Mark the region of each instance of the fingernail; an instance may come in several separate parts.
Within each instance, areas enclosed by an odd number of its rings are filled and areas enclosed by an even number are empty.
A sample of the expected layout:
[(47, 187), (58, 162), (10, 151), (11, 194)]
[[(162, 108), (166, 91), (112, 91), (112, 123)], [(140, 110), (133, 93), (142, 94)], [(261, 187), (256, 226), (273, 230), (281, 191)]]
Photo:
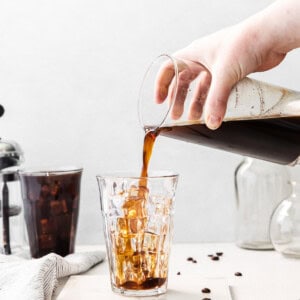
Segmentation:
[(221, 118), (217, 116), (213, 115), (209, 115), (206, 122), (207, 127), (213, 130), (218, 128), (219, 127), (221, 122)]

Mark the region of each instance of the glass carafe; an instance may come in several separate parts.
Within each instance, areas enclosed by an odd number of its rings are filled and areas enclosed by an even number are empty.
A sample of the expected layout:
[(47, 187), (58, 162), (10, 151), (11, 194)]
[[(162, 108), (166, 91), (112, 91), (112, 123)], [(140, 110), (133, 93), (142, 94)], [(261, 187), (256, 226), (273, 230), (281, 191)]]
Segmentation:
[(281, 165), (268, 162), (247, 157), (237, 168), (235, 172), (235, 186), (237, 210), (236, 213), (236, 244), (240, 247), (250, 249), (273, 249), (269, 233), (269, 225), (272, 212), (279, 202), (288, 196), (290, 192), (290, 187), (288, 183), (290, 178), (288, 167)]
[(300, 258), (300, 181), (291, 182), (292, 188), (292, 192), (290, 196), (282, 201), (277, 207), (274, 211), (271, 221), (270, 226), (270, 233), (271, 239), (275, 249), (284, 255), (289, 257), (293, 257)]
[[(300, 93), (295, 91), (261, 82), (250, 78), (246, 78), (237, 83), (229, 96), (226, 114), (222, 126), (216, 130), (207, 129), (202, 115), (192, 118), (189, 112), (193, 97), (196, 97), (202, 72), (209, 73), (205, 67), (198, 63), (163, 54), (154, 60), (149, 67), (145, 75), (140, 89), (138, 106), (140, 122), (145, 130), (159, 130), (161, 135), (236, 153), (243, 155), (286, 165), (294, 165), (300, 162)], [(165, 86), (167, 97), (162, 103), (157, 104), (158, 93), (155, 87), (161, 78), (161, 74), (167, 74), (167, 80)], [(199, 105), (205, 105), (205, 99), (202, 94), (199, 100)]]

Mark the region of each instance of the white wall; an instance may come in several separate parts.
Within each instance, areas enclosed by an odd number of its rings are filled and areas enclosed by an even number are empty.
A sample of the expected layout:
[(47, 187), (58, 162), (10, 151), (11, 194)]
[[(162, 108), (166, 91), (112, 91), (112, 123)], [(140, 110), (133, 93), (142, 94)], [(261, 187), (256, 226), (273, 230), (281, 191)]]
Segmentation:
[[(143, 132), (138, 123), (136, 106), (138, 89), (145, 68), (154, 57), (163, 52), (171, 53), (199, 37), (241, 20), (270, 4), (273, 0), (212, 0), (208, 1), (192, 0), (134, 0), (130, 1), (116, 0), (105, 1), (93, 0), (11, 0), (0, 2), (0, 103), (6, 108), (6, 113), (0, 120), (0, 137), (17, 140), (25, 150), (26, 164), (31, 165), (61, 165), (72, 164), (84, 167), (78, 240), (79, 243), (96, 243), (103, 242), (101, 219), (95, 175), (109, 171), (140, 168)], [(153, 156), (152, 169), (174, 169), (181, 175), (177, 196), (175, 232), (175, 241), (230, 241), (234, 239), (234, 207), (233, 172), (240, 160), (241, 156), (159, 137)], [(300, 50), (290, 54), (282, 65), (272, 71), (254, 76), (261, 79), (295, 89), (300, 89)]]

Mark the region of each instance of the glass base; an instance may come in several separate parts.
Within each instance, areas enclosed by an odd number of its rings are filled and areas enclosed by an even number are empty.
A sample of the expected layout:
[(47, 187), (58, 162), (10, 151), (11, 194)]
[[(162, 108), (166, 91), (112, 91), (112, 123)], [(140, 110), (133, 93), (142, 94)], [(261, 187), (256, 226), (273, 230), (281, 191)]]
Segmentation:
[(284, 256), (292, 258), (300, 258), (300, 247), (288, 247), (290, 248), (286, 248), (281, 252)]
[(252, 242), (240, 241), (236, 243), (237, 246), (241, 248), (252, 250), (272, 250), (274, 249), (273, 245), (269, 242), (263, 241), (254, 241)]
[[(30, 247), (26, 246), (12, 245), (11, 248), (11, 254), (9, 255), (12, 255), (27, 259), (31, 258), (29, 248)], [(6, 255), (3, 248), (0, 248), (0, 254)]]
[(112, 288), (113, 292), (114, 292), (121, 295), (131, 297), (140, 297), (157, 296), (163, 294), (165, 294), (167, 290), (166, 287), (160, 287), (152, 289), (144, 290), (131, 290), (122, 288), (118, 288), (114, 286), (112, 286)]

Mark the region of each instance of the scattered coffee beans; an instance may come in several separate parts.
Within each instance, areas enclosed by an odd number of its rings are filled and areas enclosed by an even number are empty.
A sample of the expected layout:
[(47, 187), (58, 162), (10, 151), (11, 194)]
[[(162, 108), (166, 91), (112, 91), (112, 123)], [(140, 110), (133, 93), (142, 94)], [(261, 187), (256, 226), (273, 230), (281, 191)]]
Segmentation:
[(211, 259), (216, 261), (220, 259), (221, 256), (223, 256), (223, 252), (215, 252), (215, 254), (208, 254), (207, 256), (211, 258)]
[(212, 256), (211, 259), (215, 261), (218, 261), (219, 260), (219, 256)]
[(209, 293), (212, 291), (208, 288), (203, 288), (202, 291), (202, 293)]

